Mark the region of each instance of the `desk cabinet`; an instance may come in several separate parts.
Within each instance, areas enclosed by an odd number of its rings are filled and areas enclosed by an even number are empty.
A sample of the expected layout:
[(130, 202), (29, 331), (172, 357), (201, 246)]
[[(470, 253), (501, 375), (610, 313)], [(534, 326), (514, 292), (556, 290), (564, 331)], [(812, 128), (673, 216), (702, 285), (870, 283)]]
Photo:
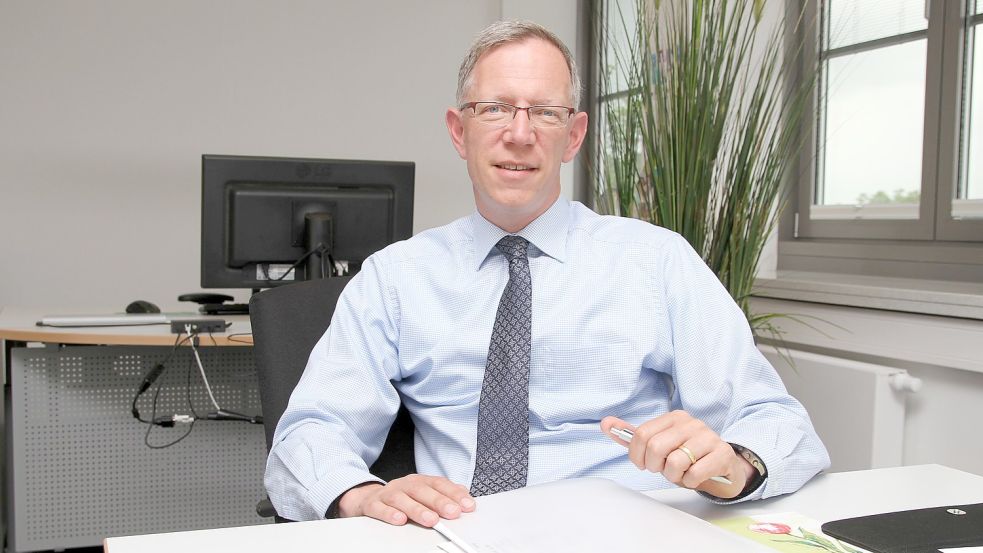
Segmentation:
[[(265, 495), (262, 480), (266, 456), (263, 426), (237, 422), (198, 421), (187, 439), (165, 449), (149, 449), (144, 443), (147, 427), (130, 415), (132, 398), (145, 373), (173, 349), (166, 346), (62, 346), (50, 345), (8, 348), (9, 379), (5, 388), (8, 549), (17, 552), (99, 545), (106, 536), (150, 533), (264, 523), (255, 513), (254, 506)], [(208, 347), (206, 337), (199, 349), (209, 382), (221, 407), (245, 413), (261, 412), (250, 347)], [(189, 348), (181, 347), (167, 364), (157, 408), (157, 415), (188, 414), (186, 384), (190, 370), (192, 404), (199, 415), (214, 411)], [(155, 427), (150, 435), (151, 443), (166, 443), (182, 435), (188, 426), (169, 429)], [(138, 403), (143, 418), (150, 418), (154, 390), (153, 386)]]

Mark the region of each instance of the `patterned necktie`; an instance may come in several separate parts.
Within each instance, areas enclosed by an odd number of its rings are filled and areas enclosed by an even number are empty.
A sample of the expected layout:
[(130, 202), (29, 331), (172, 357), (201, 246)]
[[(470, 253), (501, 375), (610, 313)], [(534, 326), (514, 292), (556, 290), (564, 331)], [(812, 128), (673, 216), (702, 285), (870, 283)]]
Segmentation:
[(476, 461), (471, 490), (472, 496), (480, 496), (524, 487), (527, 481), (528, 463), (528, 391), (531, 342), (532, 287), (527, 253), (529, 241), (517, 236), (506, 236), (497, 243), (497, 248), (507, 257), (509, 266), (509, 279), (501, 298), (493, 328), (479, 404)]

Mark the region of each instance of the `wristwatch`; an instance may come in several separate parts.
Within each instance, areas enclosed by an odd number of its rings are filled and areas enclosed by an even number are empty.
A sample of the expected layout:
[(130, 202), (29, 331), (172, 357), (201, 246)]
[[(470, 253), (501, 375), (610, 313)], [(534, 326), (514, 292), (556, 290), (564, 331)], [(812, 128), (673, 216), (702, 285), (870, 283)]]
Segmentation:
[(735, 453), (752, 465), (757, 472), (757, 476), (748, 482), (745, 487), (739, 495), (732, 499), (739, 499), (745, 497), (759, 488), (764, 482), (767, 476), (767, 469), (764, 463), (758, 455), (751, 450), (739, 444), (730, 443)]

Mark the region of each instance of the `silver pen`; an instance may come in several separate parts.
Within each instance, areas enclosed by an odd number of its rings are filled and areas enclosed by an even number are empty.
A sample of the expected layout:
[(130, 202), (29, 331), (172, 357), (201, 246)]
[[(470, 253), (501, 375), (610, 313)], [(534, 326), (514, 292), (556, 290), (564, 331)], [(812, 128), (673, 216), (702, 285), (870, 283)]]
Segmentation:
[[(624, 441), (629, 442), (633, 439), (634, 433), (630, 429), (612, 427), (609, 432), (616, 437)], [(723, 484), (730, 485), (734, 482), (723, 476), (713, 476), (708, 479)]]

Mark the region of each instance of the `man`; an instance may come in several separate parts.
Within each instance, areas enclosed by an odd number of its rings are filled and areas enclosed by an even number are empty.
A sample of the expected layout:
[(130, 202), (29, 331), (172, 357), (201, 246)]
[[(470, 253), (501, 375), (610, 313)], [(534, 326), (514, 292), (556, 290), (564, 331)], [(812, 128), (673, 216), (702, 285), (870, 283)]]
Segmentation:
[[(371, 257), (343, 293), (329, 329), (318, 344), (278, 426), (267, 468), (266, 485), (279, 515), (292, 519), (366, 515), (397, 525), (411, 520), (428, 527), (476, 508), (472, 496), (568, 477), (601, 476), (641, 490), (685, 485), (717, 501), (749, 499), (793, 492), (830, 462), (802, 406), (790, 396), (755, 346), (743, 314), (692, 248), (677, 234), (636, 220), (599, 216), (580, 204), (560, 198), (560, 165), (575, 158), (587, 131), (587, 114), (572, 109), (579, 105), (580, 84), (570, 52), (553, 34), (530, 22), (499, 22), (480, 33), (460, 68), (457, 105), (446, 112), (446, 123), (455, 149), (467, 163), (477, 209), (472, 215), (389, 247)], [(409, 408), (417, 428), (415, 447), (418, 474), (383, 483), (366, 469), (378, 455), (400, 402)], [(629, 442), (613, 436), (612, 429), (635, 430)]]

